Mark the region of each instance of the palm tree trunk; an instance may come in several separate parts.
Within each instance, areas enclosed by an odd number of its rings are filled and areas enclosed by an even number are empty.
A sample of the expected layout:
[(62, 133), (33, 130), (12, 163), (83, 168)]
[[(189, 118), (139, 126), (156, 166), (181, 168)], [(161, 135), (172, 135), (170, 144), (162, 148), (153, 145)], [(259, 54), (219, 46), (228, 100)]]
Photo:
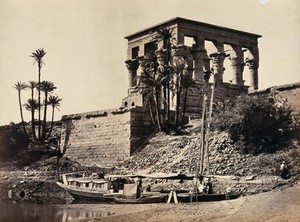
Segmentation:
[(45, 94), (45, 98), (44, 111), (43, 125), (42, 130), (42, 142), (44, 142), (46, 137), (46, 125), (47, 109), (47, 101), (48, 93), (46, 90)]
[(188, 87), (186, 87), (185, 90), (184, 97), (183, 106), (183, 110), (181, 123), (182, 127), (184, 124), (184, 120), (186, 112), (186, 108), (187, 98)]
[(24, 120), (22, 108), (21, 98), (21, 94), (20, 91), (18, 91), (19, 105), (21, 118), (23, 131), (24, 131), (25, 134), (28, 138), (28, 136), (25, 125)]
[(54, 117), (54, 106), (52, 106), (52, 116), (50, 129), (48, 134), (46, 138), (47, 140), (49, 138), (51, 134), (53, 129)]
[[(37, 138), (36, 139), (35, 127), (35, 123), (34, 114), (35, 110), (34, 107), (31, 107), (31, 118), (32, 134), (32, 138), (34, 142), (35, 142)], [(31, 92), (31, 98), (33, 102), (34, 96), (34, 91), (32, 87)]]
[(31, 122), (32, 136), (32, 140), (35, 142), (37, 140), (35, 130), (35, 125), (34, 120), (35, 122), (34, 117), (34, 113), (35, 111), (33, 107), (31, 110)]
[(167, 97), (167, 83), (164, 83), (163, 88), (163, 92), (164, 102), (163, 100), (164, 108), (164, 113), (165, 111), (164, 116), (164, 123), (167, 123), (168, 121), (168, 110), (167, 106), (168, 108)]
[(180, 99), (181, 89), (181, 85), (180, 83), (181, 79), (181, 75), (179, 75), (178, 79), (177, 77), (176, 85), (177, 91), (176, 106), (176, 124), (175, 122), (176, 127), (178, 126), (179, 118), (180, 112), (179, 114), (180, 103), (181, 97)]
[(39, 105), (38, 112), (38, 139), (41, 143), (41, 94), (40, 96), (41, 92), (40, 85), (41, 81), (40, 83), (41, 77), (41, 64), (39, 61), (38, 66), (38, 85), (39, 83), (38, 88), (38, 107)]
[(157, 123), (158, 131), (161, 132), (161, 128), (160, 115), (159, 108), (158, 93), (160, 93), (156, 90), (154, 90), (154, 98), (156, 111), (156, 115)]
[(155, 122), (153, 114), (152, 105), (150, 99), (148, 103), (149, 107), (149, 110), (151, 119), (153, 124), (155, 124)]

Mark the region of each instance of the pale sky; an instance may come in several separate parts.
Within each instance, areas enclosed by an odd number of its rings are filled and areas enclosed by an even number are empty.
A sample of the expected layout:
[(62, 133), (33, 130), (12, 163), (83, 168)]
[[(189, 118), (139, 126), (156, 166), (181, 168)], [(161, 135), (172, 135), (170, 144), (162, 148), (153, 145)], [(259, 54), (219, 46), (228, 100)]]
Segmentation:
[[(56, 119), (60, 119), (62, 115), (120, 107), (122, 98), (126, 97), (128, 85), (127, 77), (128, 73), (124, 63), (126, 59), (127, 41), (123, 37), (140, 30), (175, 17), (181, 17), (262, 35), (259, 41), (260, 56), (259, 79), (259, 89), (277, 85), (300, 82), (300, 6), (298, 0), (183, 0), (47, 0), (0, 0), (0, 126), (12, 122), (20, 122), (17, 92), (12, 86), (18, 81), (38, 80), (37, 69), (29, 55), (39, 48), (43, 48), (47, 53), (44, 58), (46, 65), (42, 69), (42, 79), (54, 82), (57, 87), (56, 93), (62, 99), (60, 111), (56, 113)], [(22, 99), (24, 104), (29, 97), (29, 91), (24, 93)], [(30, 121), (30, 115), (29, 111), (25, 111), (25, 121)]]

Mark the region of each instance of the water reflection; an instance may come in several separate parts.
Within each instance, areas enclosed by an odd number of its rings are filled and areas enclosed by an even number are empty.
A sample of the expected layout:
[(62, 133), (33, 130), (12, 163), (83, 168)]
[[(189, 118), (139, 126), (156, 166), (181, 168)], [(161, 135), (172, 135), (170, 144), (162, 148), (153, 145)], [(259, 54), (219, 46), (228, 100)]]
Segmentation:
[(91, 210), (79, 208), (69, 208), (61, 206), (57, 207), (49, 205), (43, 205), (24, 203), (0, 203), (0, 221), (7, 222), (68, 222), (80, 219), (84, 219), (97, 218), (112, 215), (108, 212), (100, 212), (100, 210)]
[(57, 209), (56, 215), (57, 221), (62, 222), (67, 222), (72, 221), (76, 219), (80, 219), (97, 218), (111, 215), (111, 213), (107, 212), (105, 212), (95, 211), (83, 209), (75, 209), (71, 208), (73, 209)]

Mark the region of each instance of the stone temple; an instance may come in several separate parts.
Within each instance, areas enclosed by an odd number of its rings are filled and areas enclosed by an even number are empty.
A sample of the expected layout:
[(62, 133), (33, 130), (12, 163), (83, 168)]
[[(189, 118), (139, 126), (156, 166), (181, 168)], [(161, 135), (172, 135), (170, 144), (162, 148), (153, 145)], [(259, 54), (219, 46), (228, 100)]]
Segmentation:
[[(102, 110), (85, 113), (66, 115), (62, 117), (61, 149), (64, 155), (85, 165), (91, 165), (110, 166), (121, 162), (127, 159), (135, 152), (142, 147), (147, 139), (155, 130), (145, 103), (145, 97), (139, 89), (139, 78), (142, 74), (140, 58), (142, 58), (147, 54), (156, 54), (158, 64), (164, 64), (166, 53), (162, 48), (164, 41), (158, 41), (156, 37), (159, 29), (163, 27), (172, 31), (173, 35), (172, 40), (176, 46), (172, 50), (172, 57), (183, 58), (187, 65), (188, 74), (193, 80), (193, 84), (187, 89), (186, 106), (186, 117), (191, 118), (201, 117), (202, 102), (204, 93), (210, 98), (212, 84), (215, 84), (214, 100), (220, 101), (253, 91), (258, 89), (258, 74), (259, 60), (258, 39), (262, 36), (255, 34), (241, 31), (209, 24), (177, 17), (124, 37), (128, 42), (127, 59), (125, 63), (129, 73), (123, 73), (128, 75), (128, 96), (121, 101), (121, 106), (113, 110)], [(176, 100), (171, 103), (170, 110), (175, 110)], [(224, 81), (224, 73), (229, 74), (229, 81)], [(245, 84), (245, 73), (247, 74), (248, 84)]]

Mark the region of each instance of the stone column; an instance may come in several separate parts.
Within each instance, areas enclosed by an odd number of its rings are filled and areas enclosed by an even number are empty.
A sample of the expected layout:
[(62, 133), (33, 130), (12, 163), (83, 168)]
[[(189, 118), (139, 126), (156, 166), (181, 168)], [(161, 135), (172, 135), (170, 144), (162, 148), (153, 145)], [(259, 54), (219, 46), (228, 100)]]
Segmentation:
[(251, 59), (247, 58), (246, 60), (246, 64), (249, 68), (250, 72), (250, 87), (255, 90), (256, 89), (258, 89), (258, 66), (257, 62), (253, 59)]
[(223, 52), (219, 52), (215, 53), (209, 54), (212, 59), (212, 68), (214, 77), (215, 85), (218, 86), (223, 83), (223, 77), (224, 67), (223, 63), (225, 59), (225, 53)]
[(178, 57), (187, 58), (188, 56), (189, 51), (187, 47), (188, 46), (186, 46), (182, 44), (181, 44), (179, 45), (178, 45), (172, 48), (171, 55), (176, 58), (176, 57), (180, 58)]
[(185, 68), (188, 72), (188, 75), (192, 77), (193, 73), (193, 56), (191, 55), (189, 47), (186, 46), (181, 44), (182, 45), (177, 45), (177, 46), (172, 48), (171, 54), (173, 58), (181, 60), (182, 60), (182, 58), (186, 65)]
[(220, 41), (213, 41), (213, 43), (217, 50), (217, 52), (215, 53), (210, 54), (210, 56), (212, 59), (212, 69), (214, 77), (214, 81), (216, 85), (217, 86), (218, 86), (223, 83), (223, 74), (225, 69), (223, 63), (225, 59), (224, 47), (224, 43)]
[(244, 85), (243, 76), (243, 71), (245, 63), (244, 62), (244, 58), (242, 48), (239, 46), (232, 46), (233, 50), (233, 51), (230, 55), (229, 60), (230, 58), (233, 73), (232, 74), (232, 84), (242, 86)]
[(249, 51), (251, 54), (252, 55), (248, 58), (246, 58), (246, 64), (249, 68), (250, 74), (250, 85), (252, 89), (258, 89), (258, 75), (259, 59), (259, 55), (258, 48), (256, 47), (252, 47), (254, 48), (249, 49)]
[(193, 79), (198, 81), (203, 82), (203, 78), (204, 72), (203, 70), (205, 65), (204, 65), (206, 61), (209, 61), (209, 57), (207, 56), (207, 52), (204, 45), (204, 39), (194, 38), (196, 44), (194, 44), (192, 48), (191, 53), (193, 57), (193, 69), (194, 67)]
[(129, 72), (128, 80), (129, 82), (129, 88), (136, 86), (137, 82), (136, 77), (137, 79), (137, 71), (139, 64), (138, 60), (136, 59), (132, 59), (134, 60), (129, 60), (125, 61), (126, 66)]

